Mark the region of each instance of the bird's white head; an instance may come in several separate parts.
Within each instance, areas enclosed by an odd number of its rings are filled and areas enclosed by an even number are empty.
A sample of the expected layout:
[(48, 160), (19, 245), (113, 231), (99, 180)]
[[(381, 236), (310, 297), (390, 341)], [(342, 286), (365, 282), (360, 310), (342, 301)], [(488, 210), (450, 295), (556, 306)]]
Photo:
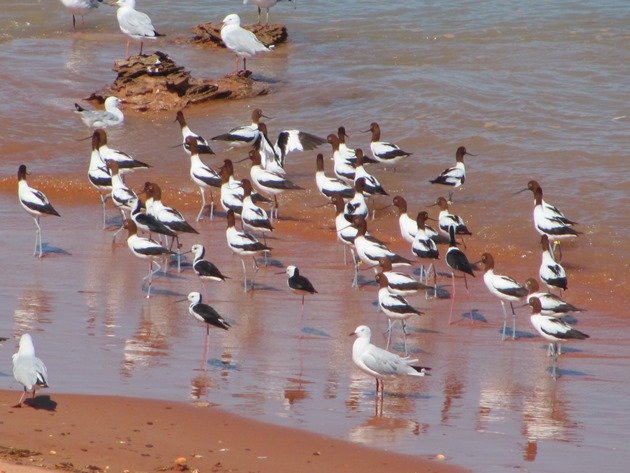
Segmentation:
[(292, 265), (288, 266), (287, 265), (286, 272), (288, 276), (288, 277), (292, 277), (296, 274), (297, 270), (297, 267)]
[(226, 25), (240, 25), (240, 18), (238, 14), (228, 14), (223, 20), (223, 24)]
[(201, 302), (202, 297), (200, 293), (198, 292), (190, 292), (187, 297), (189, 301), (193, 304), (197, 304), (197, 303)]
[(18, 354), (21, 356), (28, 355), (34, 355), (35, 352), (33, 343), (30, 334), (24, 334), (20, 337)]
[[(119, 106), (122, 102), (120, 99), (114, 96), (109, 96), (111, 97), (107, 97), (104, 103), (105, 108), (115, 108)], [(124, 0), (119, 0), (122, 1)]]
[(366, 338), (369, 340), (371, 337), (371, 331), (369, 327), (364, 325), (360, 325), (362, 326), (359, 326), (355, 329), (354, 334), (359, 338)]
[(191, 250), (195, 255), (195, 257), (201, 257), (205, 251), (204, 246), (200, 244), (194, 244), (193, 246), (192, 244)]
[(135, 9), (135, 0), (117, 0), (116, 2), (115, 0), (115, 5), (117, 5), (121, 7), (129, 7), (133, 9)]

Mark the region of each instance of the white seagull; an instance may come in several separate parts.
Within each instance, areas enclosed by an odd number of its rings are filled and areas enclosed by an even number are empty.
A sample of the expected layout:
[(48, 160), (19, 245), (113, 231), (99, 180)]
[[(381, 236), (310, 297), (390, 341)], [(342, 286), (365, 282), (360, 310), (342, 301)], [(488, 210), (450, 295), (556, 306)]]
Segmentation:
[(370, 343), (371, 335), (371, 331), (369, 327), (362, 325), (356, 328), (350, 335), (356, 335), (357, 337), (353, 344), (352, 353), (352, 359), (355, 364), (360, 370), (376, 379), (376, 394), (378, 397), (379, 384), (382, 398), (384, 391), (384, 379), (388, 379), (405, 376), (411, 376), (422, 377), (428, 375), (431, 368), (414, 365), (419, 361), (416, 359), (402, 358), (398, 355), (385, 350)]
[(34, 254), (41, 258), (43, 253), (42, 246), (42, 241), (41, 228), (39, 222), (40, 217), (48, 215), (60, 216), (50, 203), (46, 196), (40, 191), (29, 186), (26, 180), (27, 170), (26, 165), (20, 165), (17, 172), (18, 184), (18, 198), (21, 205), (34, 219), (36, 226), (36, 236)]
[(48, 378), (46, 367), (42, 361), (35, 356), (35, 351), (31, 336), (28, 334), (23, 334), (20, 338), (18, 352), (12, 355), (13, 369), (14, 379), (24, 386), (24, 391), (15, 407), (21, 407), (24, 399), (28, 391), (32, 391), (32, 397), (35, 398), (36, 389), (49, 387), (47, 378)]
[(131, 38), (140, 40), (141, 44), (139, 54), (142, 55), (143, 43), (144, 39), (154, 39), (159, 36), (165, 36), (156, 31), (152, 24), (151, 20), (147, 14), (135, 10), (136, 0), (117, 0), (116, 3), (119, 7), (117, 11), (117, 19), (119, 24), (120, 30), (130, 38), (127, 42), (125, 57), (129, 58), (129, 46)]
[(84, 16), (91, 12), (93, 10), (97, 8), (103, 0), (60, 0), (63, 5), (72, 13), (73, 30), (77, 29), (76, 28), (76, 16), (80, 16), (82, 25), (84, 21)]
[(82, 121), (86, 126), (93, 128), (105, 128), (122, 124), (124, 120), (124, 115), (120, 108), (120, 106), (124, 101), (114, 96), (110, 96), (105, 99), (104, 106), (104, 110), (90, 110), (86, 109), (77, 103), (75, 103), (75, 112), (79, 114)]
[(223, 20), (223, 25), (220, 33), (222, 40), (226, 47), (236, 54), (236, 74), (240, 73), (239, 66), (239, 58), (243, 57), (243, 71), (247, 72), (246, 59), (253, 56), (258, 52), (268, 52), (272, 50), (266, 46), (250, 31), (245, 29), (240, 26), (241, 20), (237, 14), (229, 14)]

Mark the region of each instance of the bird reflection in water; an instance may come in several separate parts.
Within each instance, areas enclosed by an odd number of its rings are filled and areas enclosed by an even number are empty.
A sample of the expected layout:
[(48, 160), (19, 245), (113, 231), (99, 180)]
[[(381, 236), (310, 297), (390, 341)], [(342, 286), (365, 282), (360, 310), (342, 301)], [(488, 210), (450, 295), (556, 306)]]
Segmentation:
[(190, 397), (195, 400), (206, 398), (209, 394), (210, 390), (213, 386), (213, 382), (210, 376), (205, 372), (197, 374), (191, 381)]
[(449, 424), (452, 415), (451, 411), (454, 401), (461, 400), (464, 392), (464, 384), (460, 377), (454, 376), (449, 373), (445, 379), (444, 392), (444, 399), (441, 411), (441, 424), (445, 425)]
[(290, 408), (294, 406), (297, 402), (310, 398), (309, 392), (305, 387), (306, 383), (301, 375), (296, 378), (287, 378), (288, 385), (284, 390), (285, 408)]
[(558, 391), (557, 383), (551, 378), (540, 376), (540, 383), (524, 395), (522, 413), (522, 434), (527, 441), (526, 454), (536, 456), (536, 449), (528, 444), (542, 440), (566, 441), (575, 444), (582, 442), (579, 434), (584, 431), (579, 423), (570, 419), (569, 415), (572, 409), (568, 400), (570, 396)]
[(141, 308), (141, 315), (138, 327), (132, 337), (125, 341), (121, 370), (121, 374), (126, 377), (130, 377), (136, 366), (154, 366), (162, 362), (162, 359), (170, 354), (170, 345), (169, 341), (171, 333), (169, 329), (169, 312), (163, 306), (147, 304)]
[(26, 290), (19, 296), (17, 306), (14, 312), (15, 333), (20, 334), (33, 331), (37, 329), (37, 325), (51, 323), (51, 319), (44, 315), (52, 312), (51, 295), (49, 292), (42, 290), (38, 284)]
[(371, 445), (378, 445), (391, 444), (408, 439), (410, 434), (417, 436), (427, 433), (429, 425), (409, 419), (397, 417), (388, 417), (380, 414), (371, 417), (361, 424), (352, 428), (349, 434), (349, 440), (360, 443)]

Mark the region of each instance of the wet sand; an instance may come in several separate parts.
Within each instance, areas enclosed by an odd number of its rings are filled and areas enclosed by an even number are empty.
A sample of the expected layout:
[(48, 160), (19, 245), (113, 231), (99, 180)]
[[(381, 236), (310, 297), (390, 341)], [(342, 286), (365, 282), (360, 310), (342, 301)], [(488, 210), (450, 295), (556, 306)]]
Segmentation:
[[(382, 472), (400, 471), (426, 473), (453, 473), (464, 470), (439, 461), (383, 452), (322, 436), (270, 425), (238, 417), (210, 407), (206, 404), (192, 405), (161, 401), (101, 396), (81, 396), (65, 394), (39, 395), (22, 408), (12, 408), (16, 392), (0, 390), (0, 408), (3, 412), (0, 457), (20, 465), (55, 468), (61, 471), (110, 471), (114, 472), (163, 471), (184, 471), (177, 468), (175, 461), (184, 457), (186, 466), (192, 471), (209, 472), (258, 471), (263, 472), (319, 472), (324, 471), (347, 472), (367, 471)], [(38, 471), (33, 468), (22, 470), (0, 463), (0, 471), (27, 473)], [(13, 455), (7, 452), (7, 448), (13, 449)]]
[[(204, 348), (204, 327), (189, 317), (186, 303), (175, 303), (191, 290), (203, 290), (189, 266), (158, 275), (149, 301), (139, 286), (148, 265), (130, 256), (122, 237), (113, 245), (111, 235), (120, 219), (109, 206), (108, 230), (100, 230), (100, 210), (95, 192), (76, 176), (31, 177), (32, 184), (47, 192), (63, 218), (42, 220), (46, 255), (43, 259), (32, 258), (33, 222), (14, 201), (14, 177), (0, 179), (0, 202), (7, 210), (6, 226), (0, 231), (11, 250), (1, 253), (3, 267), (19, 266), (3, 276), (2, 297), (13, 316), (13, 325), (4, 335), (32, 332), (38, 353), (48, 365), (52, 388), (45, 393), (61, 407), (68, 403), (60, 392), (160, 398), (177, 402), (199, 402), (267, 422), (317, 432), (370, 447), (432, 458), (443, 453), (451, 464), (490, 471), (535, 464), (550, 472), (559, 471), (558, 456), (591, 466), (604, 442), (619, 453), (608, 456), (612, 465), (623, 465), (626, 450), (615, 435), (625, 430), (617, 411), (619, 394), (629, 390), (618, 367), (628, 359), (623, 312), (615, 312), (626, 296), (611, 300), (596, 296), (606, 288), (606, 268), (579, 261), (578, 250), (589, 249), (589, 235), (564, 249), (565, 262), (571, 268), (570, 301), (589, 310), (572, 319), (593, 338), (569, 344), (559, 362), (561, 378), (555, 382), (549, 377), (545, 343), (530, 329), (527, 307), (518, 309), (516, 340), (500, 341), (501, 307), (483, 286), (478, 272), (467, 294), (458, 278), (453, 325), (447, 323), (453, 288), (442, 264), (438, 266), (441, 297), (425, 299), (423, 294), (408, 298), (426, 314), (410, 321), (409, 352), (433, 369), (431, 378), (388, 383), (383, 407), (374, 404), (374, 382), (351, 365), (351, 331), (361, 323), (373, 327), (375, 343), (384, 347), (386, 319), (375, 311), (376, 288), (371, 270), (361, 272), (360, 289), (351, 289), (352, 268), (343, 264), (341, 246), (335, 242), (331, 208), (311, 208), (324, 200), (314, 195), (306, 171), (297, 178), (314, 200), (309, 203), (298, 194), (281, 198), (281, 218), (269, 244), (275, 248), (268, 267), (262, 267), (256, 278), (256, 291), (243, 294), (241, 260), (225, 250), (225, 220), (220, 211), (214, 219), (197, 223), (201, 236), (183, 236), (184, 249), (199, 240), (208, 246), (212, 260), (232, 279), (223, 284), (207, 284), (208, 301), (233, 324), (229, 332), (211, 331), (208, 349)], [(512, 245), (502, 246), (503, 238), (468, 238), (466, 251), (472, 259), (488, 249), (520, 281), (537, 269), (539, 255), (529, 231), (514, 231)], [(196, 215), (198, 198), (183, 174), (169, 177), (153, 172), (150, 179), (168, 182), (165, 199), (189, 216)], [(302, 313), (299, 298), (287, 289), (283, 267), (296, 262), (321, 293), (307, 299)], [(378, 213), (370, 228), (400, 252), (409, 256), (407, 247), (398, 240), (395, 216), (387, 209)], [(473, 200), (457, 206), (471, 212), (470, 225), (479, 229), (483, 206)], [(0, 371), (4, 386), (13, 388), (7, 402), (13, 402), (19, 392), (7, 364)], [(392, 350), (401, 353), (400, 327), (394, 329)], [(16, 343), (8, 340), (0, 349), (8, 361)], [(136, 189), (148, 174), (128, 177)], [(597, 426), (605, 418), (609, 431), (599, 432)], [(483, 453), (487, 444), (495, 445), (491, 453)], [(51, 414), (26, 410), (37, 416)]]

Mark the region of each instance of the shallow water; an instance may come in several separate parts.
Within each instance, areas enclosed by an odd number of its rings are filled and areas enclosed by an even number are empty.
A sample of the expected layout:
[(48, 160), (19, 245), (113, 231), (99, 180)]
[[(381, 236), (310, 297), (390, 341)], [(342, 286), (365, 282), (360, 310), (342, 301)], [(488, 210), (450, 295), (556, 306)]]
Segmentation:
[[(69, 16), (52, 0), (30, 5), (14, 1), (0, 15), (2, 76), (3, 128), (0, 132), (0, 204), (3, 209), (0, 298), (6, 316), (0, 319), (0, 336), (32, 332), (38, 352), (48, 365), (54, 390), (204, 401), (244, 415), (329, 434), (386, 449), (426, 456), (444, 453), (451, 462), (479, 471), (504, 471), (512, 466), (534, 471), (586, 471), (598, 466), (604, 454), (611, 470), (621, 471), (630, 456), (625, 438), (630, 388), (626, 375), (630, 355), (627, 330), (628, 278), (628, 161), (628, 9), (624, 3), (536, 2), (523, 6), (459, 1), (426, 5), (320, 1), (272, 8), (272, 20), (287, 23), (291, 41), (271, 54), (254, 58), (249, 65), (257, 76), (272, 83), (272, 94), (249, 101), (212, 103), (185, 111), (192, 128), (208, 137), (247, 121), (251, 108), (260, 107), (271, 116), (270, 131), (296, 127), (324, 136), (343, 124), (349, 129), (351, 146), (368, 147), (368, 136), (358, 132), (377, 119), (386, 138), (415, 153), (394, 172), (371, 168), (391, 194), (405, 194), (413, 214), (447, 192), (426, 182), (452, 162), (458, 145), (480, 156), (468, 159), (466, 188), (453, 194), (456, 208), (474, 230), (465, 250), (472, 260), (488, 249), (495, 254), (498, 270), (522, 280), (538, 272), (539, 246), (531, 224), (532, 194), (511, 195), (533, 178), (541, 182), (546, 198), (582, 224), (580, 241), (563, 247), (570, 288), (565, 297), (588, 311), (577, 316), (579, 327), (593, 338), (567, 346), (560, 360), (561, 378), (554, 382), (546, 371), (549, 363), (542, 339), (533, 336), (526, 307), (518, 310), (517, 340), (500, 343), (501, 306), (486, 292), (479, 273), (468, 296), (458, 280), (455, 308), (462, 321), (448, 327), (449, 299), (411, 298), (427, 315), (411, 322), (410, 346), (423, 364), (433, 367), (431, 378), (388, 383), (384, 407), (375, 414), (374, 384), (351, 365), (351, 333), (358, 324), (370, 324), (380, 346), (387, 319), (375, 309), (376, 290), (370, 271), (362, 272), (363, 287), (350, 289), (351, 271), (332, 232), (331, 208), (312, 209), (323, 202), (313, 186), (314, 153), (292, 155), (287, 166), (292, 179), (308, 189), (303, 195), (282, 196), (281, 221), (269, 244), (274, 248), (271, 266), (258, 271), (255, 293), (243, 294), (241, 260), (226, 251), (223, 217), (197, 225), (202, 236), (182, 238), (185, 247), (200, 240), (209, 248), (209, 257), (233, 280), (207, 286), (208, 301), (234, 325), (230, 332), (211, 331), (207, 364), (204, 360), (204, 328), (187, 315), (187, 304), (174, 301), (201, 287), (189, 267), (157, 279), (149, 302), (139, 288), (148, 265), (130, 257), (122, 238), (112, 246), (111, 231), (101, 232), (98, 197), (85, 181), (90, 142), (76, 141), (89, 135), (73, 111), (73, 104), (114, 79), (112, 63), (124, 53), (126, 39), (118, 32), (113, 10), (105, 7), (86, 17), (85, 28), (73, 34)], [(129, 113), (124, 126), (110, 131), (110, 143), (155, 166), (128, 179), (137, 188), (148, 178), (162, 183), (165, 200), (193, 219), (198, 209), (197, 189), (188, 179), (188, 157), (173, 147), (181, 138), (170, 114), (147, 117)], [(231, 2), (178, 2), (177, 12), (164, 0), (139, 3), (167, 38), (148, 45), (166, 52), (198, 76), (219, 77), (233, 68), (232, 54), (183, 44), (175, 39), (188, 35), (192, 25), (236, 11), (252, 22), (256, 10)], [(30, 167), (29, 182), (47, 194), (63, 217), (42, 219), (47, 253), (42, 261), (30, 258), (34, 225), (15, 200), (15, 170), (22, 161)], [(290, 293), (280, 272), (287, 264), (297, 264), (321, 293), (308, 299), (302, 314), (299, 297)], [(408, 257), (408, 246), (399, 241), (394, 214), (385, 209), (369, 227)], [(1, 346), (0, 384), (17, 389), (8, 361), (15, 344)], [(244, 156), (217, 145), (211, 164)], [(399, 328), (394, 335), (394, 349), (402, 350)], [(440, 278), (444, 291), (452, 292), (448, 278)], [(243, 177), (248, 169), (241, 163), (236, 174)], [(116, 224), (117, 213), (110, 208), (110, 224)]]

